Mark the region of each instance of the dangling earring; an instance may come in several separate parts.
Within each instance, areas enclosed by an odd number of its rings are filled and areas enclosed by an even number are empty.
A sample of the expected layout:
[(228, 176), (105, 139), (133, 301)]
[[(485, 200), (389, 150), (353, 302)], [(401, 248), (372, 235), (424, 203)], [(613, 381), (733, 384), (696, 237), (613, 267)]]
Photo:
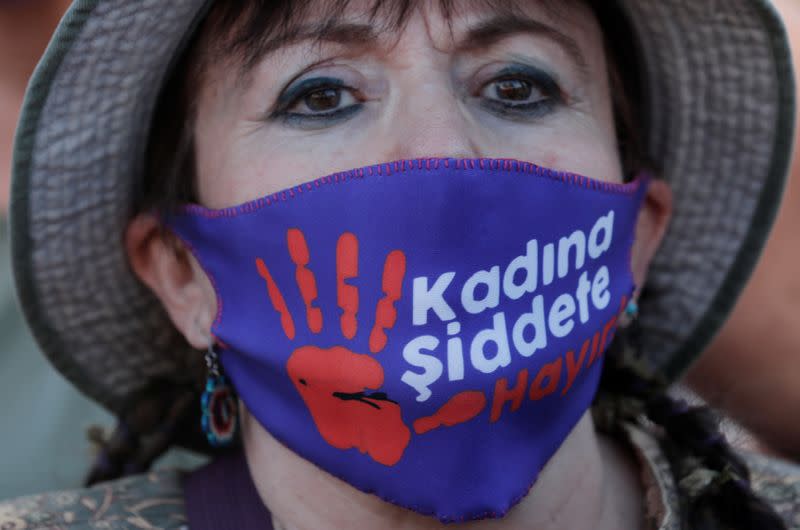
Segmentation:
[(208, 372), (205, 390), (201, 398), (202, 414), (202, 427), (208, 441), (212, 447), (221, 448), (230, 446), (236, 438), (238, 431), (238, 405), (236, 396), (226, 377), (221, 373), (218, 356), (213, 345), (210, 344), (205, 356)]
[(615, 341), (618, 350), (617, 355), (620, 361), (624, 362), (628, 368), (635, 368), (642, 376), (651, 379), (659, 378), (648, 365), (646, 360), (643, 355), (641, 331), (641, 327), (637, 321), (639, 316), (640, 310), (637, 298), (633, 296), (618, 317), (618, 332)]
[(627, 328), (634, 321), (638, 318), (639, 311), (639, 307), (635, 298), (632, 298), (628, 303), (622, 313), (618, 318), (618, 326), (621, 328)]

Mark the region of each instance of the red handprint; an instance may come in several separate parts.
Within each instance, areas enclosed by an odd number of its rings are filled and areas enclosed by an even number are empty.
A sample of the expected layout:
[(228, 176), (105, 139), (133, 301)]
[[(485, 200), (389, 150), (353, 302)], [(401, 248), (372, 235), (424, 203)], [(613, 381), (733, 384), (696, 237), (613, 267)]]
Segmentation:
[[(384, 382), (384, 372), (380, 363), (371, 355), (356, 353), (341, 345), (326, 349), (306, 344), (294, 350), (287, 361), (287, 372), (307, 407), (322, 437), (332, 446), (343, 450), (355, 448), (380, 463), (389, 466), (396, 464), (402, 457), (410, 441), (411, 431), (403, 420), (399, 404), (380, 390)], [(369, 337), (369, 347), (372, 354), (380, 353), (388, 343), (388, 332), (394, 327), (397, 317), (395, 304), (401, 297), (406, 270), (406, 256), (402, 251), (396, 250), (388, 254), (384, 265), (382, 286), (383, 296), (376, 306), (375, 322)], [(355, 337), (358, 327), (359, 293), (357, 287), (346, 282), (358, 277), (358, 240), (353, 233), (345, 233), (338, 240), (336, 250), (337, 284), (337, 304), (342, 311), (340, 323), (342, 333), (347, 340)], [(290, 229), (287, 234), (288, 252), (296, 268), (295, 278), (306, 309), (307, 324), (314, 334), (322, 331), (323, 317), (320, 309), (314, 305), (317, 295), (316, 279), (310, 267), (311, 255), (303, 233), (297, 229)], [(414, 422), (414, 430), (420, 435), (443, 426), (451, 426), (468, 421), (478, 415), (487, 406), (484, 392), (462, 392), (452, 398), (434, 414)], [(295, 337), (295, 325), (281, 292), (263, 260), (256, 259), (258, 274), (266, 281), (268, 295), (273, 307), (279, 315), (283, 331), (290, 340)]]
[(287, 363), (289, 376), (308, 407), (320, 433), (329, 444), (340, 449), (356, 448), (384, 465), (394, 465), (401, 457), (410, 440), (410, 430), (403, 422), (399, 405), (377, 391), (383, 384), (384, 374), (381, 365), (369, 355), (355, 353), (343, 347), (335, 347), (325, 350), (312, 346), (304, 346), (294, 351)]

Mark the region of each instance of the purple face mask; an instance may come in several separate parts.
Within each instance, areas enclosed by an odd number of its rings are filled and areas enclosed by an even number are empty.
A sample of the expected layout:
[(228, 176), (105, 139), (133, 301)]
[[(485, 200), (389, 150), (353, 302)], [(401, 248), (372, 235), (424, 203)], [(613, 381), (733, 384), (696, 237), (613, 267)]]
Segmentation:
[(211, 279), (218, 298), (218, 313), (212, 329), (220, 347), (222, 363), (247, 407), (271, 434), (298, 454), (359, 489), (406, 508), (449, 521), (502, 516), (525, 495), (545, 465), (592, 402), (601, 372), (602, 354), (613, 337), (617, 315), (634, 289), (629, 262), (636, 220), (647, 185), (645, 178), (624, 185), (601, 182), (516, 161), (430, 159), (395, 162), (336, 174), (236, 207), (216, 211), (189, 205), (167, 219), (167, 223), (189, 246)]

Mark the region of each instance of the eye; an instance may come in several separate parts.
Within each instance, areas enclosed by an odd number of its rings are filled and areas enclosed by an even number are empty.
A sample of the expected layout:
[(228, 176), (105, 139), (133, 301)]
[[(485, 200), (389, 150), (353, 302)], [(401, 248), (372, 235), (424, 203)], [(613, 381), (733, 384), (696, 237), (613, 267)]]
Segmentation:
[(341, 108), (349, 106), (359, 102), (349, 89), (339, 86), (323, 86), (318, 88), (312, 88), (297, 97), (293, 104), (288, 110), (289, 112), (311, 114), (329, 113)]
[(492, 112), (507, 118), (520, 120), (527, 119), (533, 119), (543, 116), (552, 111), (560, 104), (566, 102), (562, 91), (554, 78), (545, 72), (537, 68), (525, 66), (513, 66), (504, 69), (493, 78), (481, 86), (477, 95), (483, 107)]
[(287, 88), (279, 98), (276, 109), (270, 117), (283, 119), (287, 124), (315, 128), (322, 128), (328, 124), (351, 116), (364, 106), (356, 89), (347, 86), (339, 79), (324, 77), (303, 80)]
[(533, 86), (531, 82), (523, 79), (500, 79), (492, 82), (485, 86), (482, 92), (482, 96), (487, 98), (514, 103), (523, 103), (537, 100), (542, 98), (541, 93)]

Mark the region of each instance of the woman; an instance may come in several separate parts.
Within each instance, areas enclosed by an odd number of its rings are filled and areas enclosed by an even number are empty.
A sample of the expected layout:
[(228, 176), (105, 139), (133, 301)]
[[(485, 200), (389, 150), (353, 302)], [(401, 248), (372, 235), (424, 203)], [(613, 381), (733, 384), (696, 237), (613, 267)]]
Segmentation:
[[(36, 334), (62, 371), (123, 418), (89, 478), (92, 482), (144, 469), (170, 443), (195, 444), (202, 425), (207, 448), (234, 444), (241, 424), (241, 448), (186, 477), (164, 473), (101, 486), (103, 502), (70, 502), (59, 512), (48, 495), (3, 508), (23, 524), (44, 517), (86, 526), (97, 523), (202, 528), (471, 528), (680, 528), (783, 528), (793, 523), (796, 502), (769, 504), (767, 482), (793, 479), (795, 470), (752, 459), (753, 480), (744, 459), (730, 451), (705, 414), (669, 400), (663, 391), (715, 331), (756, 257), (786, 168), (792, 98), (790, 68), (778, 21), (762, 3), (604, 2), (242, 2), (127, 3), (87, 1), (74, 6), (31, 91), (18, 138), (14, 214), (20, 292)], [(199, 419), (189, 405), (198, 380), (206, 379)], [(781, 487), (783, 498), (797, 499), (797, 488)]]

